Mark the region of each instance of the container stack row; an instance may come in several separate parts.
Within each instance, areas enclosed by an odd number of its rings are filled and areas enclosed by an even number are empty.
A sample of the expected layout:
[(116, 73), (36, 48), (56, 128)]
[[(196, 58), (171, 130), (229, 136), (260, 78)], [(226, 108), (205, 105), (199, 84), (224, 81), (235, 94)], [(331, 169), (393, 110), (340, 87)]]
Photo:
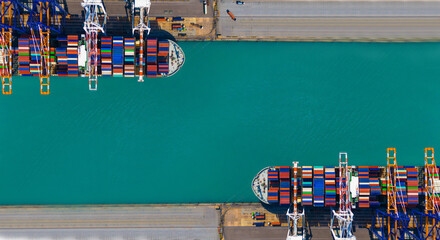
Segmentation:
[(280, 205), (289, 205), (290, 203), (290, 167), (288, 166), (281, 166), (280, 168), (279, 166), (280, 178)]
[(324, 195), (325, 191), (324, 186), (324, 167), (320, 166), (315, 166), (313, 170), (313, 205), (316, 207), (324, 207)]
[(30, 43), (30, 72), (32, 76), (39, 76), (40, 68), (40, 63), (39, 63), (41, 55), (39, 44), (40, 39), (30, 37), (29, 39)]
[(159, 41), (159, 47), (158, 56), (163, 57), (167, 57), (169, 52), (169, 42), (167, 41)]
[(326, 167), (325, 170), (325, 206), (327, 207), (331, 207), (336, 206), (336, 188), (335, 181), (336, 177), (335, 172), (335, 167)]
[(387, 193), (387, 182), (385, 177), (381, 177), (380, 179), (381, 189), (381, 193), (382, 195), (386, 195)]
[(159, 74), (163, 74), (161, 73), (167, 74), (169, 71), (168, 55), (169, 51), (169, 42), (167, 41), (159, 41), (158, 63), (158, 70)]
[(369, 208), (370, 206), (370, 186), (369, 171), (369, 167), (367, 166), (361, 166), (358, 168), (359, 184), (359, 207), (362, 208)]
[(407, 205), (407, 194), (406, 190), (407, 172), (405, 167), (399, 166), (397, 169), (396, 183), (397, 197), (396, 202), (397, 200), (397, 204), (400, 204)]
[(147, 39), (147, 61), (146, 59), (147, 65), (147, 77), (157, 77), (157, 39)]
[(101, 37), (101, 46), (100, 50), (101, 56), (101, 68), (102, 76), (112, 76), (112, 37), (103, 37), (105, 36)]
[(124, 76), (127, 77), (134, 77), (135, 75), (135, 39), (133, 38), (125, 38), (124, 43)]
[[(299, 177), (298, 179), (298, 167), (293, 167), (292, 170), (291, 177), (291, 181), (292, 197), (294, 196), (292, 195), (296, 193), (297, 196), (300, 196), (300, 191), (299, 191), (301, 188), (301, 182)], [(295, 171), (297, 173), (296, 186), (295, 188), (295, 180), (294, 175)]]
[(67, 38), (65, 37), (59, 37), (57, 38), (58, 44), (56, 49), (57, 65), (57, 72), (58, 76), (68, 76), (68, 71), (67, 73), (68, 67), (67, 48)]
[(28, 37), (24, 38), (19, 38), (18, 51), (19, 69), (19, 73), (23, 76), (32, 76), (31, 72), (30, 71), (30, 42)]
[(124, 41), (123, 37), (113, 37), (113, 51), (112, 55), (113, 69), (113, 76), (117, 77), (121, 77), (123, 76), (124, 66)]
[(76, 35), (68, 35), (67, 38), (67, 56), (68, 72), (68, 76), (71, 77), (78, 77), (79, 70), (78, 67), (78, 36)]
[(269, 204), (275, 204), (279, 203), (279, 176), (278, 169), (269, 169), (268, 172), (268, 179), (269, 185), (268, 196), (268, 200)]
[(303, 166), (302, 169), (302, 204), (305, 206), (312, 206), (313, 204), (313, 194), (312, 190), (313, 184), (313, 170), (312, 166)]
[(378, 166), (370, 166), (369, 170), (370, 184), (370, 207), (376, 207), (380, 206), (379, 199), (378, 201), (378, 196), (381, 195), (381, 192), (379, 180), (380, 174), (380, 170)]
[(413, 166), (408, 166), (406, 167), (407, 173), (407, 186), (408, 202), (408, 206), (411, 207), (415, 207), (417, 206), (419, 202), (418, 195), (418, 169)]
[(55, 48), (52, 47), (50, 48), (49, 61), (51, 65), (56, 64), (56, 52)]

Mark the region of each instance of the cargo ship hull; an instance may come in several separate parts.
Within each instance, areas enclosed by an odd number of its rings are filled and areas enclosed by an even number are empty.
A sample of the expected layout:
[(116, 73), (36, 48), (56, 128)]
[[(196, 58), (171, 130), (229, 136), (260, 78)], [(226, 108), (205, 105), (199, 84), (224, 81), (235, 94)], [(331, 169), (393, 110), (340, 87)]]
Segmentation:
[[(300, 206), (306, 207), (336, 207), (339, 200), (339, 167), (309, 166), (297, 167), (297, 201)], [(352, 208), (375, 208), (386, 206), (386, 167), (374, 166), (350, 166), (349, 192)], [(271, 166), (263, 169), (252, 179), (252, 189), (256, 197), (263, 203), (273, 205), (289, 206), (293, 201), (294, 177), (293, 168), (285, 166), (275, 167)], [(419, 207), (423, 202), (418, 199), (424, 197), (424, 168), (412, 166), (399, 166), (397, 170), (398, 173), (396, 185), (402, 196), (403, 197), (397, 201), (409, 207)]]
[[(109, 77), (133, 77), (138, 76), (142, 67), (143, 76), (150, 77), (170, 77), (177, 73), (181, 68), (185, 61), (185, 56), (183, 51), (177, 43), (168, 39), (160, 39), (150, 38), (146, 39), (147, 43), (143, 50), (143, 58), (140, 62), (140, 46), (138, 41), (131, 37), (107, 36), (101, 36), (98, 42), (98, 76)], [(65, 77), (85, 77), (88, 75), (87, 62), (87, 50), (86, 42), (83, 35), (68, 35), (66, 36), (58, 36), (50, 40), (50, 54), (49, 59), (51, 75)], [(38, 40), (28, 36), (20, 36), (16, 42), (16, 44), (13, 48), (14, 58), (13, 75), (24, 76), (39, 76), (40, 69), (39, 65), (40, 53), (39, 51)]]

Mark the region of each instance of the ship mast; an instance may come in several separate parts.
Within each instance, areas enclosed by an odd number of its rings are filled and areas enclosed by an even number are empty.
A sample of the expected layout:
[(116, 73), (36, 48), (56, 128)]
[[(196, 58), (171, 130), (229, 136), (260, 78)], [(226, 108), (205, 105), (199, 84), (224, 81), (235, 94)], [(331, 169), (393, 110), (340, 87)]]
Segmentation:
[(298, 212), (298, 208), (297, 204), (298, 204), (297, 198), (298, 186), (298, 162), (293, 162), (293, 203), (289, 208), (286, 214), (288, 218), (289, 224), (289, 229), (286, 240), (300, 240), (305, 239), (304, 236), (305, 231), (299, 231), (298, 223), (302, 218), (302, 229), (304, 229), (304, 209), (302, 212)]
[[(330, 229), (335, 240), (342, 239), (347, 240), (352, 239), (356, 239), (352, 232), (352, 224), (354, 216), (351, 210), (350, 191), (349, 185), (350, 177), (350, 171), (348, 166), (348, 162), (347, 153), (339, 153), (339, 211), (332, 210), (332, 217)], [(337, 221), (337, 226), (335, 225)]]
[[(132, 26), (133, 36), (137, 30), (139, 33), (140, 46), (139, 59), (140, 63), (139, 64), (139, 78), (138, 82), (143, 82), (144, 68), (144, 59), (143, 55), (144, 49), (144, 32), (146, 31), (148, 36), (150, 32), (149, 21), (149, 12), (151, 4), (150, 0), (135, 0), (134, 5), (132, 9), (132, 15), (133, 27)], [(139, 15), (136, 14), (139, 10)]]

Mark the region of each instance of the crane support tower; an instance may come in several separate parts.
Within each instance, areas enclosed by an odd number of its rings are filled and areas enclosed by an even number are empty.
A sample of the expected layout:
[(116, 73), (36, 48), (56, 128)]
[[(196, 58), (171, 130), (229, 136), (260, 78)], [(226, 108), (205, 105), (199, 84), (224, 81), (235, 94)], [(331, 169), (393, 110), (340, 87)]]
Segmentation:
[(151, 4), (150, 0), (134, 0), (134, 4), (132, 7), (132, 24), (133, 36), (137, 32), (139, 32), (140, 49), (139, 56), (139, 62), (140, 60), (139, 69), (139, 82), (143, 82), (144, 64), (144, 56), (143, 58), (144, 50), (144, 31), (148, 37), (150, 32), (149, 21), (149, 12)]
[(85, 11), (85, 19), (83, 28), (86, 34), (87, 50), (88, 57), (87, 58), (87, 68), (89, 79), (89, 90), (97, 90), (98, 72), (98, 36), (99, 32), (105, 33), (105, 29), (107, 18), (107, 13), (103, 4), (101, 0), (84, 0), (81, 4)]
[[(301, 212), (298, 211), (298, 205), (297, 207), (298, 201), (297, 202), (298, 188), (298, 162), (293, 162), (293, 202), (289, 208), (286, 214), (288, 218), (289, 226), (289, 228), (286, 240), (301, 240), (306, 239), (305, 236), (305, 223), (304, 210)], [(299, 225), (300, 220), (302, 223), (300, 227)]]
[(12, 92), (12, 63), (13, 61), (12, 56), (12, 35), (14, 31), (24, 33), (26, 28), (25, 24), (24, 17), (21, 13), (23, 9), (27, 9), (17, 0), (1, 0), (1, 21), (0, 25), (1, 29), (0, 42), (0, 74), (2, 85), (2, 93), (9, 96)]
[(41, 95), (47, 95), (51, 92), (49, 90), (50, 76), (50, 66), (49, 62), (50, 46), (50, 35), (51, 31), (58, 33), (60, 33), (64, 24), (65, 17), (67, 13), (56, 0), (32, 0), (32, 8), (29, 14), (28, 24), (31, 30), (32, 40), (38, 44), (39, 56), (39, 68), (40, 90)]
[(419, 236), (415, 235), (414, 232), (410, 231), (408, 227), (411, 219), (407, 212), (402, 190), (396, 186), (401, 186), (400, 179), (396, 157), (396, 148), (387, 148), (387, 173), (386, 177), (387, 191), (387, 211), (385, 212), (376, 209), (376, 213), (373, 217), (372, 226), (371, 224), (370, 230), (378, 239), (385, 240), (419, 239)]
[(440, 185), (439, 172), (435, 162), (434, 155), (434, 148), (425, 148), (425, 158), (424, 175), (425, 197), (425, 207), (424, 212), (420, 212), (416, 210), (413, 210), (413, 215), (416, 220), (419, 239), (426, 240), (436, 240), (440, 239), (440, 210), (439, 206), (440, 200)]
[(330, 228), (332, 235), (335, 240), (355, 240), (356, 238), (352, 232), (352, 225), (354, 216), (351, 210), (350, 183), (350, 177), (351, 173), (348, 164), (348, 160), (347, 153), (342, 153), (342, 151), (339, 155), (339, 211), (331, 210), (332, 218)]

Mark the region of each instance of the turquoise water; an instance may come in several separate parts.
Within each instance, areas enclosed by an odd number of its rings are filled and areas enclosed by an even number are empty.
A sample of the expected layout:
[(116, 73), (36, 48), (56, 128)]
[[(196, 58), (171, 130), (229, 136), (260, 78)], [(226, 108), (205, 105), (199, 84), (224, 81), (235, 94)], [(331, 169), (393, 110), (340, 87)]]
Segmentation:
[(51, 78), (51, 96), (40, 96), (38, 78), (16, 77), (13, 83), (13, 96), (0, 96), (2, 111), (0, 115), (0, 204), (160, 203), (257, 201), (250, 188), (251, 179), (262, 168), (268, 165), (290, 165), (292, 160), (304, 165), (337, 165), (339, 151), (348, 151), (350, 164), (386, 165), (386, 147), (397, 147), (398, 164), (423, 165), (425, 147), (436, 147), (440, 152), (440, 67), (440, 43), (384, 44), (358, 43), (256, 43), (184, 42), (181, 45), (186, 54), (186, 64), (175, 76), (165, 79), (148, 79), (142, 84), (131, 78), (100, 78), (97, 92), (88, 91), (88, 80), (80, 78)]

